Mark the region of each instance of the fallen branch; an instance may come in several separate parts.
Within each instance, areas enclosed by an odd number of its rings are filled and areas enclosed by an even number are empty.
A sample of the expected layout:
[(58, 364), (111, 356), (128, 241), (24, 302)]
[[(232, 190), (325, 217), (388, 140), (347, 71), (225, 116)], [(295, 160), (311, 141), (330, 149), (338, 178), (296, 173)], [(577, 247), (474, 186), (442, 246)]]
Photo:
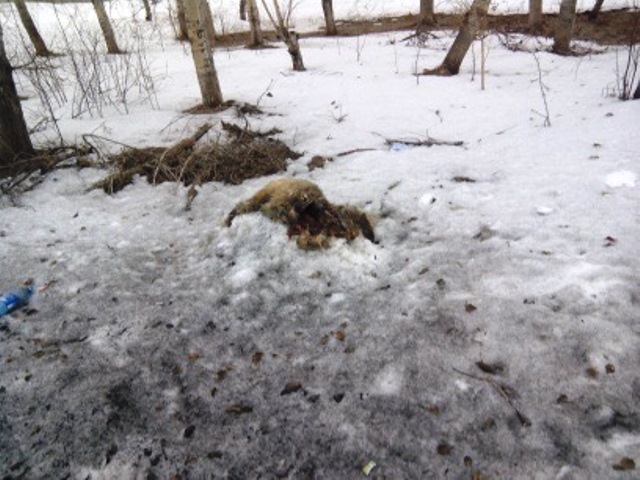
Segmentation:
[[(93, 148), (89, 145), (83, 146), (69, 145), (71, 146), (61, 146), (39, 151), (36, 156), (26, 159), (17, 161), (5, 168), (0, 168), (0, 178), (7, 177), (6, 181), (0, 184), (0, 192), (6, 194), (20, 185), (29, 178), (36, 172), (40, 172), (42, 175), (57, 168), (62, 168), (60, 164), (72, 159), (86, 156), (94, 152)], [(22, 191), (29, 191), (42, 181), (41, 178)]]
[(499, 384), (491, 379), (462, 371), (453, 367), (454, 371), (460, 374), (473, 379), (485, 382), (492, 386), (495, 391), (499, 393), (501, 397), (505, 400), (514, 411), (522, 426), (527, 427), (531, 427), (531, 420), (518, 409), (514, 404), (511, 398), (513, 392), (511, 388), (505, 385)]
[(423, 140), (419, 139), (399, 138), (400, 139), (390, 138), (385, 138), (385, 143), (389, 146), (396, 144), (401, 144), (413, 146), (424, 146), (428, 147), (437, 146), (458, 146), (456, 147), (464, 146), (464, 141), (451, 141), (441, 140), (435, 139), (431, 137), (427, 137), (427, 138)]
[(336, 157), (340, 157), (347, 156), (352, 154), (365, 152), (379, 150), (375, 148), (357, 148), (359, 149), (354, 149), (342, 152), (336, 154)]
[(195, 145), (212, 127), (212, 124), (206, 123), (201, 126), (198, 129), (192, 136), (181, 140), (173, 146), (166, 150), (162, 157), (165, 158), (173, 158), (179, 155), (184, 151), (192, 149)]

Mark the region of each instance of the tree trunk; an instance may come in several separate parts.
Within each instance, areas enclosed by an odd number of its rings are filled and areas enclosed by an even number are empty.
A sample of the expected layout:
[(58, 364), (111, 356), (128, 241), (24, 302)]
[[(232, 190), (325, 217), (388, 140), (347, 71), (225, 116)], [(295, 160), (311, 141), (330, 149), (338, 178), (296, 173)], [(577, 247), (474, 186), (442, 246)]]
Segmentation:
[(0, 167), (11, 167), (16, 158), (34, 155), (34, 151), (30, 139), (15, 85), (12, 75), (12, 69), (5, 52), (2, 27), (0, 24)]
[(258, 7), (255, 0), (246, 0), (246, 8), (248, 16), (250, 27), (250, 38), (249, 47), (259, 47), (264, 45), (264, 40), (263, 33), (261, 27), (260, 16), (259, 12)]
[(118, 46), (115, 37), (111, 24), (102, 0), (92, 0), (92, 3), (96, 12), (100, 26), (106, 41), (108, 54), (118, 54), (123, 53)]
[(214, 48), (216, 41), (216, 35), (215, 28), (211, 11), (208, 0), (203, 0), (201, 3), (201, 12), (207, 34), (209, 38), (210, 46), (212, 48)]
[(639, 80), (636, 88), (632, 97), (632, 99), (640, 99), (640, 80)]
[(143, 0), (144, 7), (145, 11), (145, 21), (146, 21), (150, 22), (152, 19), (152, 13), (150, 4), (149, 0)]
[(576, 6), (577, 0), (561, 0), (560, 9), (554, 33), (554, 43), (552, 49), (554, 53), (562, 55), (568, 55), (573, 54), (570, 45), (572, 36), (576, 12)]
[(543, 0), (529, 0), (529, 18), (528, 25), (530, 30), (535, 32), (540, 31), (542, 26), (543, 10)]
[(24, 0), (14, 0), (14, 2), (22, 23), (35, 49), (37, 56), (51, 56), (52, 52), (48, 49), (37, 28), (28, 10)]
[(288, 52), (291, 56), (293, 68), (294, 71), (305, 71), (306, 69), (304, 65), (303, 59), (300, 48), (298, 34), (292, 31), (293, 32), (287, 32), (287, 36), (285, 42), (288, 48)]
[(203, 105), (211, 108), (219, 106), (223, 103), (223, 99), (213, 58), (209, 33), (205, 24), (205, 20), (204, 16), (205, 10), (209, 8), (204, 0), (183, 0), (188, 35), (201, 93)]
[(326, 27), (326, 36), (334, 36), (338, 34), (337, 28), (336, 26), (333, 8), (333, 0), (322, 0), (322, 6), (324, 14), (325, 21)]
[(423, 75), (441, 75), (445, 76), (454, 75), (458, 73), (463, 60), (466, 55), (480, 28), (481, 19), (486, 15), (490, 4), (490, 0), (474, 0), (468, 12), (466, 13), (458, 34), (444, 60), (442, 64), (434, 70), (427, 69), (423, 70)]
[(596, 1), (592, 10), (587, 13), (587, 16), (590, 21), (596, 21), (603, 4), (604, 0), (596, 0)]
[(177, 40), (184, 41), (188, 40), (188, 36), (186, 18), (185, 13), (184, 0), (176, 0), (176, 4), (178, 24), (179, 28)]
[(420, 33), (427, 31), (428, 29), (436, 24), (435, 18), (434, 5), (434, 0), (420, 0), (420, 10), (418, 23), (417, 28), (417, 32)]
[(303, 59), (298, 40), (298, 34), (288, 28), (288, 25), (283, 16), (278, 3), (278, 0), (273, 0), (273, 4), (276, 16), (274, 17), (270, 10), (265, 0), (261, 0), (264, 8), (278, 36), (283, 40), (287, 47), (292, 60), (293, 68), (296, 71), (305, 71), (306, 69), (304, 65)]

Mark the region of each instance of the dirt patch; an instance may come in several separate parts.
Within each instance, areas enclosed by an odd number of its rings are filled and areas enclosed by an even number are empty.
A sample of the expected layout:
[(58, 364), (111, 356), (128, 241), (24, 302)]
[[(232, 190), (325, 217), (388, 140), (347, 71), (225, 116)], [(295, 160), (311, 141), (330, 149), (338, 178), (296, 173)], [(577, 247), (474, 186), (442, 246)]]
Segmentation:
[[(640, 25), (640, 10), (601, 11), (595, 21), (589, 20), (587, 12), (577, 14), (574, 30), (574, 39), (588, 41), (592, 41), (605, 45), (619, 45), (638, 41)], [(406, 31), (410, 33), (416, 30), (418, 15), (404, 15), (393, 17), (385, 17), (371, 20), (338, 22), (339, 36), (354, 36), (375, 33)], [(510, 15), (487, 15), (486, 20), (486, 28), (504, 33), (512, 33), (533, 34), (552, 38), (557, 14), (544, 15), (541, 29), (532, 32), (528, 25), (528, 14), (512, 14)], [(436, 14), (437, 25), (432, 27), (431, 31), (457, 29), (460, 25), (464, 16), (457, 14)], [(233, 46), (242, 45), (248, 42), (248, 33), (241, 32), (219, 37), (218, 42), (220, 46)], [(324, 30), (301, 34), (301, 38), (306, 38), (324, 36)], [(276, 42), (276, 37), (271, 33), (267, 33), (267, 40)]]

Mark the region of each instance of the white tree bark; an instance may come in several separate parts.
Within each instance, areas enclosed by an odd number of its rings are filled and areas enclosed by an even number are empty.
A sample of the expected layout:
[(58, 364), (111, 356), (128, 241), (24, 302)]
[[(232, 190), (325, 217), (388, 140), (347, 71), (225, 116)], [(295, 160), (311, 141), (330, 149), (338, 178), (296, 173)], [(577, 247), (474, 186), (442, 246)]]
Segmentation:
[(209, 8), (204, 0), (183, 0), (184, 4), (187, 29), (188, 35), (201, 93), (203, 105), (210, 107), (215, 107), (219, 106), (223, 103), (223, 99), (215, 67), (209, 35), (206, 27), (204, 15), (204, 8)]

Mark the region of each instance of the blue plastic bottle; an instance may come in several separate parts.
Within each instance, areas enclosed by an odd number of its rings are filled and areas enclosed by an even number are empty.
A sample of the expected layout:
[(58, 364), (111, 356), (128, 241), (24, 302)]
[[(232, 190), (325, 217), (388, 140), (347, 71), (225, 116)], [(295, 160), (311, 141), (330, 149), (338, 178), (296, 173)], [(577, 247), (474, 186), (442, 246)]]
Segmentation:
[(24, 285), (20, 290), (2, 295), (0, 298), (0, 317), (15, 310), (27, 305), (34, 292), (33, 280), (27, 280)]

